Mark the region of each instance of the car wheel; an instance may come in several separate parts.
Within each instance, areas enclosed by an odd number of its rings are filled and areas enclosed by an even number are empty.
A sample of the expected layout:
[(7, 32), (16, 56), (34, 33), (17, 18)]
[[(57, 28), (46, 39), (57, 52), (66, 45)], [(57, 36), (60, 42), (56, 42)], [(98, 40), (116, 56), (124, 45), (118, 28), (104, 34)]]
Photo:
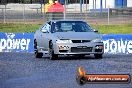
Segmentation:
[(49, 44), (49, 48), (50, 60), (53, 60), (58, 59), (58, 55), (56, 54), (54, 54), (53, 43), (51, 41)]
[(34, 53), (36, 58), (42, 58), (43, 54), (44, 53), (39, 53), (37, 49), (37, 43), (35, 39), (34, 41)]
[(100, 59), (102, 58), (102, 54), (94, 54), (95, 58)]

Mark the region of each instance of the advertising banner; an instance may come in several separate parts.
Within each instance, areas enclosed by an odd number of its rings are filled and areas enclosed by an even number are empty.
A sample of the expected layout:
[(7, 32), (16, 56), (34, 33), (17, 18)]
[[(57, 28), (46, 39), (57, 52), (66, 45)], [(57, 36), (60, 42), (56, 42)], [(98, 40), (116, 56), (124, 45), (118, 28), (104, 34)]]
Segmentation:
[(103, 35), (104, 50), (104, 53), (111, 53), (115, 54), (120, 53), (128, 54), (132, 53), (132, 34), (106, 34), (108, 35)]
[(0, 52), (33, 52), (34, 48), (33, 50), (33, 43), (34, 35), (33, 37), (34, 33), (0, 33)]
[[(34, 50), (34, 45), (33, 47), (34, 41), (34, 33), (0, 33), (0, 52), (33, 52)], [(102, 39), (103, 37), (104, 49), (104, 53), (115, 54), (119, 53), (128, 54), (132, 54), (132, 34), (105, 34), (107, 35), (103, 35)]]

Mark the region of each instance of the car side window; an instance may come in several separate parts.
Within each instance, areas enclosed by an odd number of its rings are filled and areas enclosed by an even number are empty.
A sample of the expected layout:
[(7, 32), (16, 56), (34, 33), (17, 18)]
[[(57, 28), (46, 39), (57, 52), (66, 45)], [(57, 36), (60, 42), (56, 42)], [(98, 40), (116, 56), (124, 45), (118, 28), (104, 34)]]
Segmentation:
[(41, 30), (45, 30), (46, 28), (46, 24), (43, 26), (42, 26)]
[(50, 31), (51, 26), (47, 23), (41, 28), (41, 31), (44, 30)]
[(47, 23), (46, 28), (49, 32), (50, 28), (50, 25), (48, 24)]

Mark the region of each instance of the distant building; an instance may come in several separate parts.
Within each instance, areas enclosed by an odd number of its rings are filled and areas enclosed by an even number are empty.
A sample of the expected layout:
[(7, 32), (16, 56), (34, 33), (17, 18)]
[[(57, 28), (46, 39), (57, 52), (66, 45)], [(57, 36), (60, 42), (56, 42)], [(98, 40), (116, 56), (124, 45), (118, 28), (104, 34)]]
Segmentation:
[(90, 5), (89, 9), (100, 9), (102, 6), (102, 9), (109, 8), (107, 7), (114, 8), (119, 8), (132, 7), (132, 0), (89, 0), (89, 7)]
[[(102, 8), (108, 8), (108, 6), (112, 8), (121, 7), (132, 7), (132, 0), (70, 0), (66, 0), (66, 3), (71, 4), (78, 3), (79, 5), (80, 1), (82, 1), (83, 4), (87, 4), (85, 3), (89, 4), (91, 10), (93, 7), (95, 9), (99, 9), (102, 3)], [(57, 0), (60, 2), (64, 4), (65, 0)]]

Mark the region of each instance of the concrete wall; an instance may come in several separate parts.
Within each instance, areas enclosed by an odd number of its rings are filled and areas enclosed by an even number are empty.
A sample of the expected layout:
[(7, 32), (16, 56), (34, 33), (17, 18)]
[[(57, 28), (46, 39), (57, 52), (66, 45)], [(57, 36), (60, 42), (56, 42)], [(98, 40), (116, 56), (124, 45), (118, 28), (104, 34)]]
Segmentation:
[[(35, 10), (37, 9), (31, 9), (34, 8), (41, 8), (41, 5), (39, 4), (23, 4), (13, 3), (9, 3), (11, 4), (7, 4), (6, 7), (7, 8), (11, 8), (8, 10), (19, 10), (19, 11), (24, 9), (25, 7), (25, 10), (32, 10), (30, 9)], [(5, 6), (4, 5), (0, 5), (0, 8), (5, 8)]]
[[(102, 0), (102, 5), (103, 9), (106, 8), (108, 8), (109, 5), (110, 8), (114, 8), (115, 6), (115, 0)], [(100, 9), (100, 4), (101, 0), (93, 0), (89, 0), (89, 9), (93, 9), (93, 5), (94, 5), (94, 9), (97, 8), (95, 9)], [(92, 2), (94, 1), (94, 3)], [(95, 4), (95, 2), (96, 2), (96, 3)], [(105, 5), (105, 3), (106, 3), (106, 4)], [(95, 7), (95, 5), (96, 5), (96, 6)]]

